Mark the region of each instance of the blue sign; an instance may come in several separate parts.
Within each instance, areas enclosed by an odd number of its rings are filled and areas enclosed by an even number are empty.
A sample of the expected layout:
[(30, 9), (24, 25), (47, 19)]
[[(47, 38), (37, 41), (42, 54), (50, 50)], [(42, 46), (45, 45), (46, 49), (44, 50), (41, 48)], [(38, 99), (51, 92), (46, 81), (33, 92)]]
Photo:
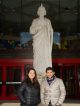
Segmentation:
[(56, 44), (60, 44), (60, 33), (58, 32), (54, 32), (53, 37), (53, 43)]
[(31, 34), (30, 34), (27, 32), (21, 32), (20, 35), (20, 44), (24, 44), (31, 40), (32, 38)]

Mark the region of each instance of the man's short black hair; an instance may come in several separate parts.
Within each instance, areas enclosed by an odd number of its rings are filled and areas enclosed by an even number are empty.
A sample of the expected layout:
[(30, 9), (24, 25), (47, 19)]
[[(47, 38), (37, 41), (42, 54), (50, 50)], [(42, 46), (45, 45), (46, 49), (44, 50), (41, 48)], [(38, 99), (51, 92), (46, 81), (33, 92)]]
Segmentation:
[(54, 73), (54, 71), (53, 67), (47, 67), (46, 69), (46, 73), (48, 70), (52, 70)]

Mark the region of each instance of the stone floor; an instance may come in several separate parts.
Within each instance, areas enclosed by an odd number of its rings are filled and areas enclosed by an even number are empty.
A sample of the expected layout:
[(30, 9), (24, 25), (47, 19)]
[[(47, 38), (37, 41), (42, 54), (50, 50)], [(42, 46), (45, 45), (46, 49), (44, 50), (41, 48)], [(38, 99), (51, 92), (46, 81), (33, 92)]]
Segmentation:
[[(0, 103), (0, 106), (20, 106), (20, 103), (13, 103), (10, 102), (6, 103)], [(64, 103), (63, 106), (80, 106), (80, 103)], [(40, 106), (41, 106), (41, 105), (40, 104)]]

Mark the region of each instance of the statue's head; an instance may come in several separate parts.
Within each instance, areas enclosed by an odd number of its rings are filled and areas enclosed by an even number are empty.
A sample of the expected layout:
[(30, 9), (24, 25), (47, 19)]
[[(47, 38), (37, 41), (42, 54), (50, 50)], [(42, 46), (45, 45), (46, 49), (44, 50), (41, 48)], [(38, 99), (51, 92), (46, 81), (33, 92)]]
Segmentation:
[(37, 12), (38, 16), (45, 16), (46, 15), (46, 11), (45, 7), (41, 4), (41, 6), (39, 7)]

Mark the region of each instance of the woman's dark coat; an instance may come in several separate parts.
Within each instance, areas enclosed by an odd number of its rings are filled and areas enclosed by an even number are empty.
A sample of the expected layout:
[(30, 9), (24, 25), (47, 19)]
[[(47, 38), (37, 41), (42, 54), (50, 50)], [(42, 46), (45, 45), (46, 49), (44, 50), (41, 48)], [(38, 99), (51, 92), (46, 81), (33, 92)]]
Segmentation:
[(38, 86), (38, 87), (33, 84), (31, 85), (27, 85), (27, 83), (25, 82), (23, 82), (20, 87), (18, 94), (21, 104), (21, 106), (25, 106), (33, 104), (37, 104), (36, 105), (40, 103), (40, 86)]

